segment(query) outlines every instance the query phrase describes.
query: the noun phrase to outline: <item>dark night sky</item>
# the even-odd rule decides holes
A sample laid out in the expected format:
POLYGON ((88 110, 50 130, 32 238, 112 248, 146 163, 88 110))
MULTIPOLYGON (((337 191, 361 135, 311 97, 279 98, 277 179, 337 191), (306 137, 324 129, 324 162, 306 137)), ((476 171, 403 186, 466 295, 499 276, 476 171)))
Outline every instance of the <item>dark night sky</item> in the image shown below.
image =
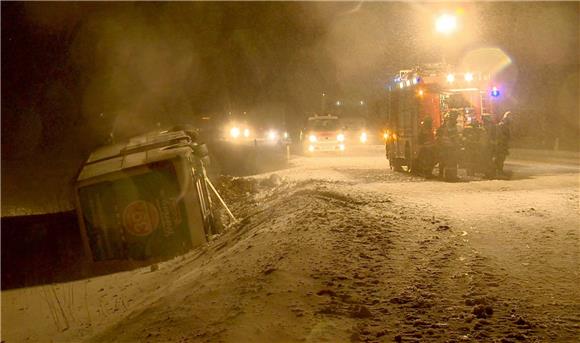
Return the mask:
POLYGON ((2 159, 27 156, 36 152, 67 151, 72 146, 76 149, 89 149, 100 143, 113 124, 118 129, 145 129, 156 121, 183 122, 203 114, 246 111, 259 115, 285 115, 291 125, 300 121, 304 114, 320 109, 320 92, 325 91, 335 98, 370 99, 380 93, 382 83, 395 71, 417 63, 435 61, 444 53, 449 62, 458 62, 468 50, 483 47, 498 47, 512 58, 509 109, 529 113, 531 118, 549 118, 553 134, 578 138, 579 3, 481 3, 461 5, 389 3, 266 3, 10 3, 2 2, 2 159), (433 16, 442 9, 462 7, 462 30, 450 41, 433 35, 433 16))

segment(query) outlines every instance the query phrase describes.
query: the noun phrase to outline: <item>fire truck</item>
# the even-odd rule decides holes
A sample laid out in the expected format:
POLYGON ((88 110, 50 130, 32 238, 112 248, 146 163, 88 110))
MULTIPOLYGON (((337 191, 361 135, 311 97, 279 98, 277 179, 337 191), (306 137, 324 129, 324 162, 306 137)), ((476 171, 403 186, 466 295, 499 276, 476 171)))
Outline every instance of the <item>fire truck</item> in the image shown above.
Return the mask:
POLYGON ((412 172, 417 166, 420 147, 419 137, 421 124, 428 116, 432 124, 432 135, 443 123, 445 114, 451 111, 458 113, 457 128, 459 132, 465 127, 475 122, 482 123, 482 117, 487 116, 493 118, 494 103, 498 100, 500 93, 499 87, 494 84, 490 74, 475 71, 455 69, 448 64, 428 64, 405 70, 400 70, 387 84, 387 94, 383 112, 383 120, 386 126, 383 136, 385 140, 386 156, 392 170, 412 172))

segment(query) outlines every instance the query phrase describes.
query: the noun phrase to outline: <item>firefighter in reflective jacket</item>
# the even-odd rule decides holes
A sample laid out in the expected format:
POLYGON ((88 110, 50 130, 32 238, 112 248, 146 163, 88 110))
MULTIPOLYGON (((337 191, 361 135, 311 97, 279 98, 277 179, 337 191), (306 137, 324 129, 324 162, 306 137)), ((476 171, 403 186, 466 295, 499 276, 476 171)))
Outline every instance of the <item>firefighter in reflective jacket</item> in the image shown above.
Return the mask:
POLYGON ((418 171, 419 173, 427 178, 433 178, 432 171, 436 163, 436 155, 435 138, 432 126, 432 117, 425 117, 421 123, 418 138, 419 150, 417 159, 418 171))
POLYGON ((436 141, 438 149, 439 163, 439 176, 448 181, 453 181, 457 179, 458 158, 459 138, 457 127, 458 112, 453 110, 445 115, 443 125, 437 130, 436 141))

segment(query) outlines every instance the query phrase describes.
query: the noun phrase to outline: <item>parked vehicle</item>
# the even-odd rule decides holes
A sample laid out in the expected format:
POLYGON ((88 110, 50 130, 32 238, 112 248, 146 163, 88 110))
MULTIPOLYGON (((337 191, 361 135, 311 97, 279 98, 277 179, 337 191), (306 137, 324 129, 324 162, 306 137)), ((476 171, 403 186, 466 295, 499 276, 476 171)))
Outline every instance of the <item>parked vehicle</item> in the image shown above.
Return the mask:
POLYGON ((437 151, 437 158, 439 162, 449 159, 446 153, 453 154, 452 163, 447 163, 445 168, 451 169, 448 175, 456 175, 457 166, 463 162, 456 159, 463 155, 456 150, 461 149, 460 145, 445 145, 446 136, 438 133, 438 141, 434 142, 435 132, 444 133, 452 129, 460 135, 465 127, 482 124, 482 117, 493 117, 494 108, 501 99, 499 90, 489 74, 480 73, 475 71, 457 70, 446 64, 430 64, 400 71, 389 84, 387 96, 385 100, 386 106, 383 119, 385 124, 384 133, 386 156, 392 169, 399 170, 416 171, 426 165, 435 163, 434 151, 437 151), (445 125, 444 116, 449 116, 454 120, 445 125), (434 162, 419 161, 423 156, 434 162), (443 126, 449 126, 445 131, 443 126))

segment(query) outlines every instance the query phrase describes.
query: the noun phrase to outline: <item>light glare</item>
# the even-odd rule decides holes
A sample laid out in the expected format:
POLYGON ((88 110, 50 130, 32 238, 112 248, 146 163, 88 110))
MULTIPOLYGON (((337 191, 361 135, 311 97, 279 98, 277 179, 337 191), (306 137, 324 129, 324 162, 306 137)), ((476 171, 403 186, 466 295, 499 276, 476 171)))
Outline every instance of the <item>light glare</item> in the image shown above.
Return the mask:
POLYGON ((366 143, 368 139, 367 133, 366 132, 362 132, 360 138, 361 143, 366 143))
POLYGON ((230 131, 230 135, 234 138, 236 138, 240 136, 240 129, 237 127, 232 127, 230 131))
POLYGON ((437 32, 442 33, 447 35, 452 33, 456 30, 457 26, 457 19, 455 16, 447 14, 442 14, 444 15, 439 16, 436 21, 436 28, 437 32))
POLYGON ((268 133, 268 139, 272 141, 276 140, 278 135, 276 131, 272 130, 271 129, 268 133))

